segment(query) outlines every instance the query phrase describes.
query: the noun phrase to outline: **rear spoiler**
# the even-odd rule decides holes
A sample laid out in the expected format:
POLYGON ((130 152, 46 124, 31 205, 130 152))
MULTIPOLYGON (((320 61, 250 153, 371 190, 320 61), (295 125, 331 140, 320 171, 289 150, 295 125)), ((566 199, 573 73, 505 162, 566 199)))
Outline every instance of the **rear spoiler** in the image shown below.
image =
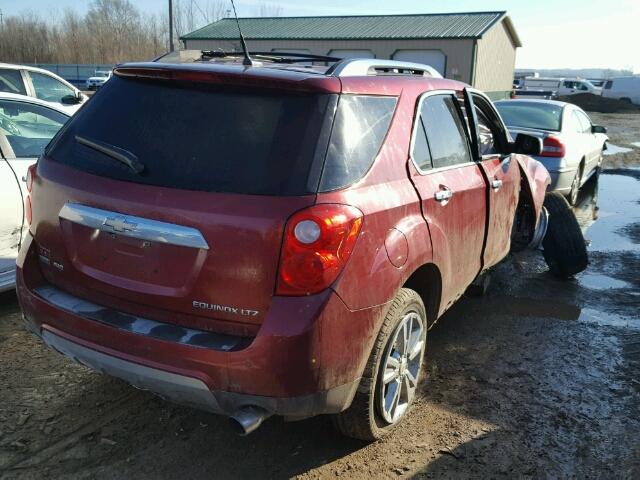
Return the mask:
POLYGON ((129 78, 164 81, 187 82, 226 85, 231 85, 267 89, 281 89, 302 92, 341 93, 341 84, 338 78, 306 72, 300 72, 275 68, 246 68, 241 65, 199 64, 166 64, 149 62, 136 64, 125 64, 117 66, 114 70, 114 75, 124 78, 129 78))

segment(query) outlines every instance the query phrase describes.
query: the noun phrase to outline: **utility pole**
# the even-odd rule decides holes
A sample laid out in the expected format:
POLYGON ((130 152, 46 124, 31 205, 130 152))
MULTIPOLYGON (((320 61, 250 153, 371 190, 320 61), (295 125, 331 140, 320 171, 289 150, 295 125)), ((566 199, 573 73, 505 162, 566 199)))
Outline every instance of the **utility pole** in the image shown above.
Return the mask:
POLYGON ((173 13, 172 0, 169 0, 169 51, 172 52, 174 51, 173 24, 173 13))

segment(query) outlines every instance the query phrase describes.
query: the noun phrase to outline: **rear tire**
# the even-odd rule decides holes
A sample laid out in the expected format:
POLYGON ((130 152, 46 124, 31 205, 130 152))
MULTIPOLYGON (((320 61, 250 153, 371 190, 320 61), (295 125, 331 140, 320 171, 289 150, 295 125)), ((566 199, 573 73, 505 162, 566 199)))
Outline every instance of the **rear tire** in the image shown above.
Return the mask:
POLYGON ((568 278, 586 269, 588 265, 588 257, 584 238, 577 220, 566 199, 560 193, 552 192, 545 196, 544 206, 549 214, 549 222, 546 234, 542 244, 544 249, 543 254, 550 271, 555 276, 561 278, 568 278))
POLYGON ((392 431, 404 418, 417 393, 420 382, 426 342, 427 322, 424 304, 418 293, 410 289, 402 288, 395 297, 381 327, 366 366, 356 394, 350 407, 343 412, 332 416, 334 426, 344 435, 366 441, 375 441, 392 431), (402 328, 409 323, 409 341, 404 341, 406 330, 402 328), (416 355, 411 359, 412 352, 416 355))
POLYGON ((578 199, 583 169, 583 165, 581 164, 576 172, 573 182, 572 181, 571 189, 567 198, 568 201, 571 206, 575 206, 578 199))

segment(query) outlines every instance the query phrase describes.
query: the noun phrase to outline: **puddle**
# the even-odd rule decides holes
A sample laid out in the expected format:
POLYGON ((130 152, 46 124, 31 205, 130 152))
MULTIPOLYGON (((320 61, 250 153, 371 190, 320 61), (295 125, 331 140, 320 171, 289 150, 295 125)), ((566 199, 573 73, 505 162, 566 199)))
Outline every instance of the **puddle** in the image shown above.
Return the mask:
POLYGON ((580 275, 576 278, 577 282, 583 287, 594 290, 622 289, 627 288, 633 288, 630 284, 624 281, 613 278, 605 275, 589 273, 585 273, 580 275))
POLYGON ((589 251, 615 252, 626 251, 640 251, 640 244, 635 241, 633 236, 624 233, 633 231, 640 222, 640 191, 638 181, 635 176, 640 173, 639 169, 625 169, 614 173, 605 171, 600 177, 597 185, 591 195, 584 199, 575 209, 576 215, 590 244, 589 251))
POLYGON ((527 317, 550 318, 567 321, 575 321, 604 326, 625 327, 640 330, 640 318, 634 318, 589 308, 581 308, 577 305, 555 301, 547 298, 543 300, 538 298, 496 296, 484 298, 479 303, 473 302, 461 307, 472 309, 475 314, 500 315, 507 315, 517 317, 527 317))
POLYGON ((578 320, 582 310, 576 305, 564 303, 549 299, 542 300, 533 298, 504 296, 498 296, 486 297, 477 302, 470 302, 460 308, 471 308, 475 313, 480 312, 484 314, 490 314, 509 315, 517 317, 550 317, 563 320, 578 320))
POLYGON ((607 313, 588 308, 584 308, 581 313, 578 319, 581 322, 606 326, 623 327, 636 329, 640 329, 640 319, 636 318, 631 318, 611 313, 607 313))
POLYGON ((610 143, 607 143, 607 149, 603 152, 605 156, 614 155, 618 154, 631 152, 633 150, 630 148, 617 146, 610 143))

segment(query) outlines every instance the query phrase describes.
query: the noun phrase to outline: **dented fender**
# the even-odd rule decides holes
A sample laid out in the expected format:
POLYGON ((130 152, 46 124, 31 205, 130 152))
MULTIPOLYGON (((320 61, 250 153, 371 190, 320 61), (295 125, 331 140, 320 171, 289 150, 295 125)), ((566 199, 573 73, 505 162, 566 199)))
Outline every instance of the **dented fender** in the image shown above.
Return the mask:
POLYGON ((543 206, 547 188, 551 181, 549 173, 542 163, 526 155, 515 155, 517 159, 521 172, 522 176, 527 182, 531 196, 532 204, 534 208, 536 222, 539 217, 543 206))

